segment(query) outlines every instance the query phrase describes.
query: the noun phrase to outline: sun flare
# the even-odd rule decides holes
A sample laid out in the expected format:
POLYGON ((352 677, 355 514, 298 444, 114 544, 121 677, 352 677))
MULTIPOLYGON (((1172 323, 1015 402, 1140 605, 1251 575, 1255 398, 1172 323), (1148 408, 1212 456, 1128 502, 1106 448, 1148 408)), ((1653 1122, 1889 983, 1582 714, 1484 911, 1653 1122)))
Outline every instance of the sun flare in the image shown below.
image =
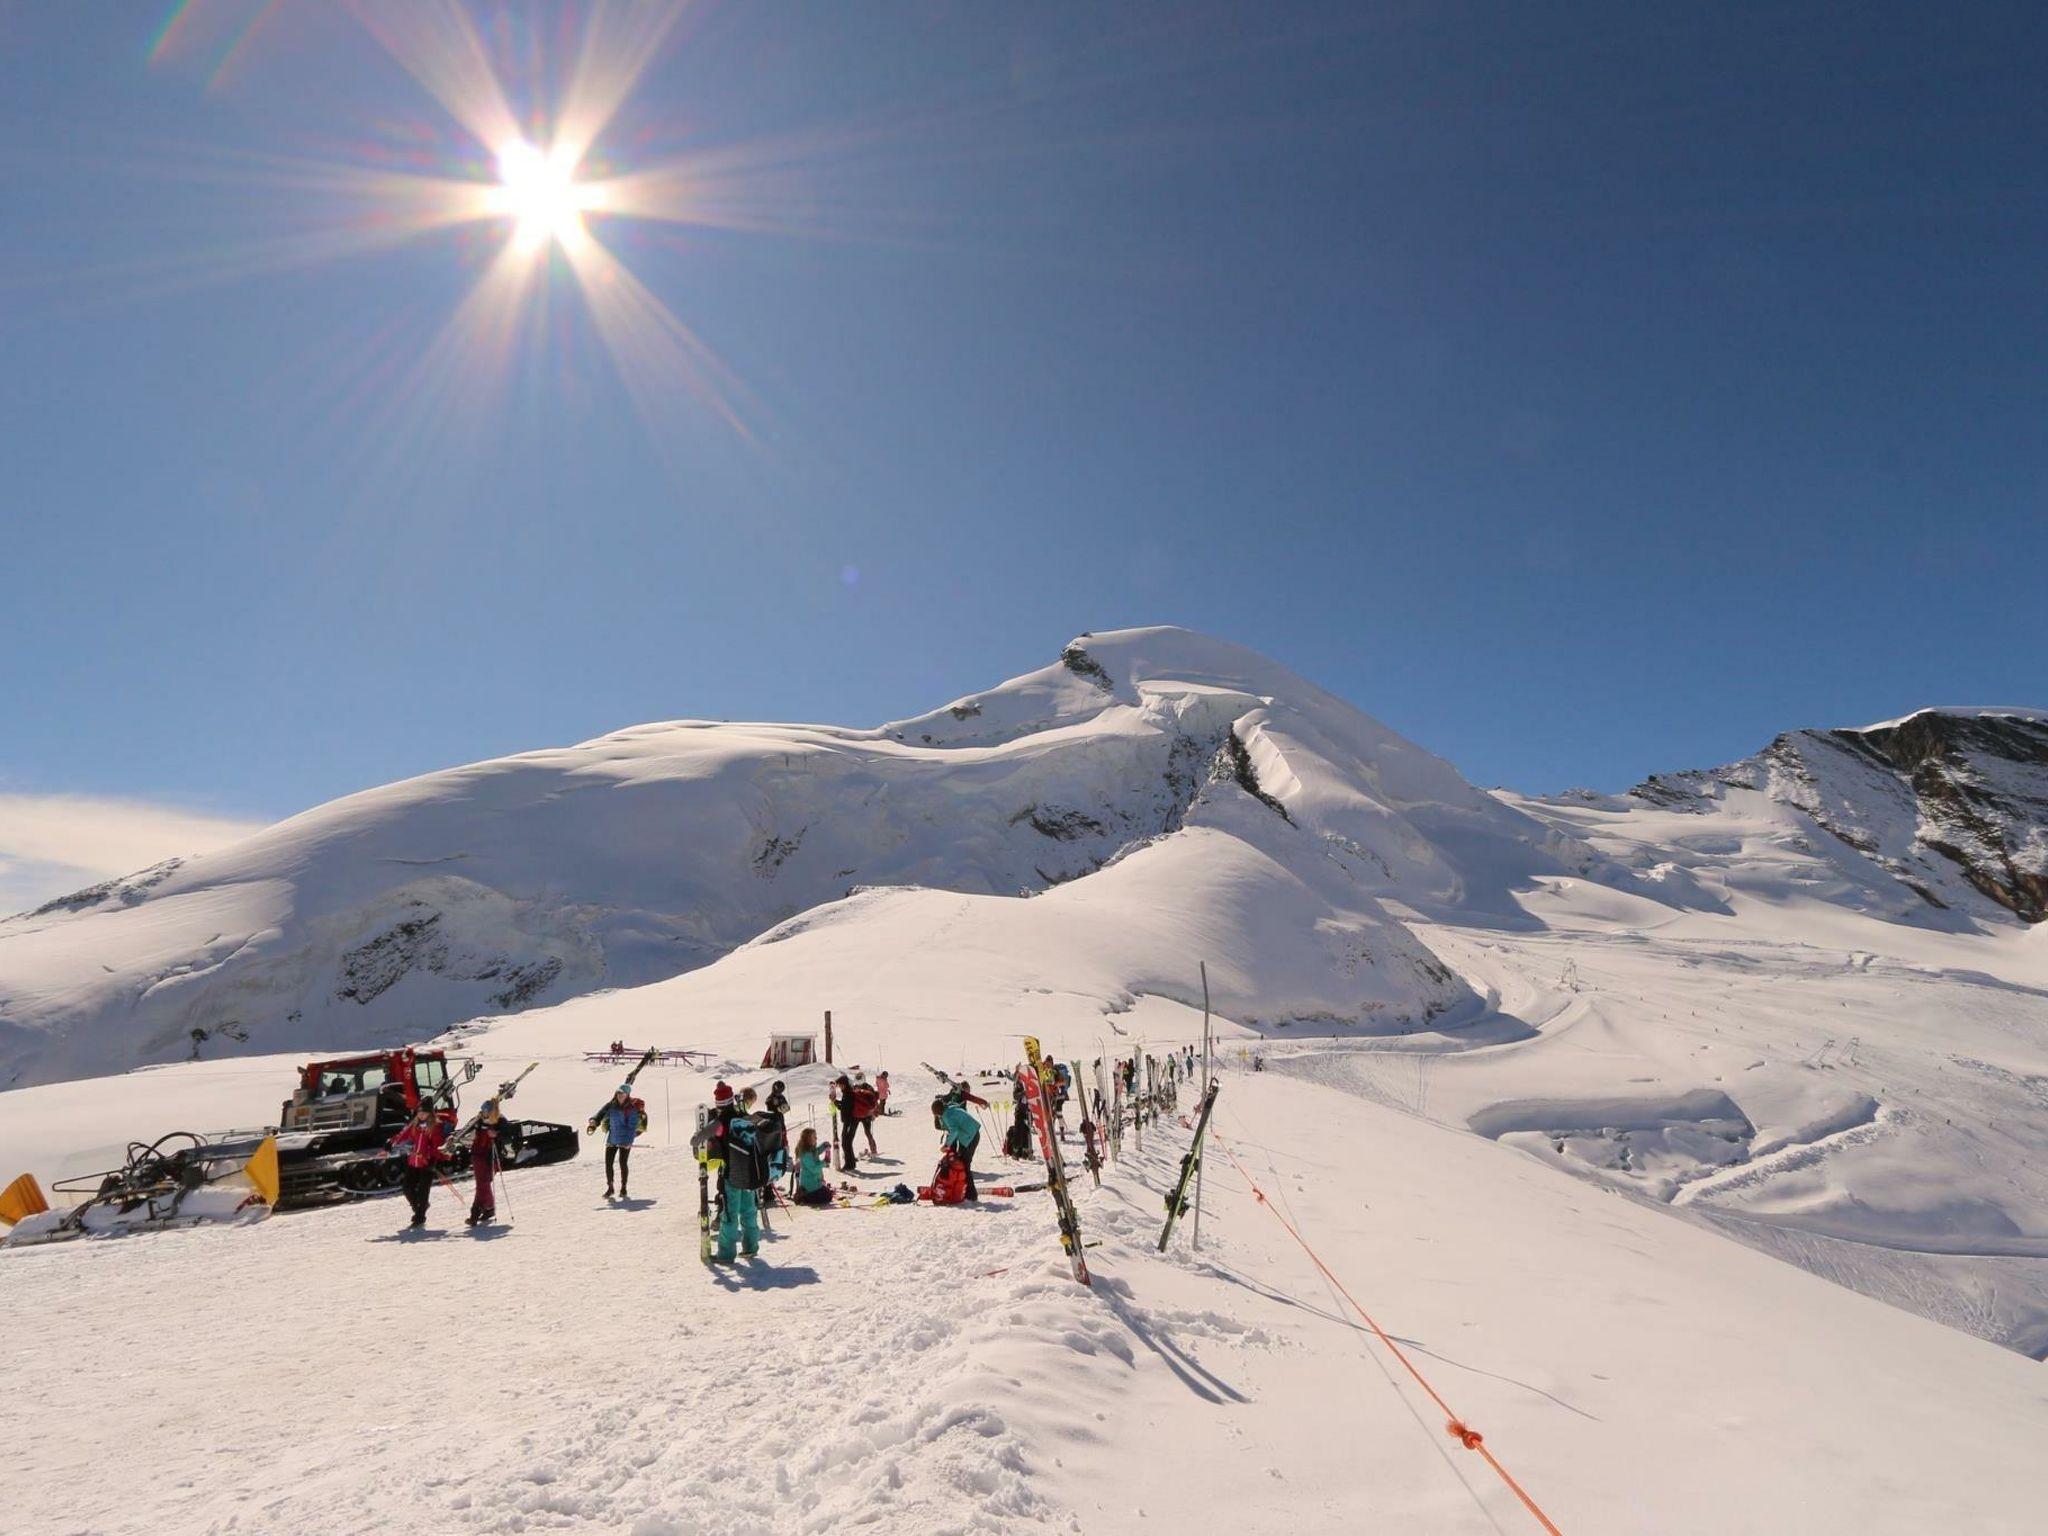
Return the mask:
POLYGON ((515 245, 532 253, 552 241, 573 250, 587 238, 582 216, 602 203, 596 187, 578 181, 573 156, 561 146, 545 151, 521 139, 506 144, 496 153, 500 182, 493 196, 494 209, 513 222, 515 245))

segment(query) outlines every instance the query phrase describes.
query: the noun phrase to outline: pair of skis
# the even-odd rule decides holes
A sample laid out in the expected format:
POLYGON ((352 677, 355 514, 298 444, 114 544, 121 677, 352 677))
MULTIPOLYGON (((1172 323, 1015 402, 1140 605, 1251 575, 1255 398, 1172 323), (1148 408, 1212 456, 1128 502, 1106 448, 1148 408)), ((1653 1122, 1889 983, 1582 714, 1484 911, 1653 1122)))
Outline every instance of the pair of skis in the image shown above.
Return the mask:
MULTIPOLYGON (((501 1083, 494 1097, 501 1110, 505 1102, 514 1096, 520 1083, 537 1067, 538 1062, 532 1062, 514 1077, 501 1083)), ((482 1118, 483 1110, 479 1109, 449 1140, 448 1145, 452 1148, 459 1146, 473 1135, 482 1118)))
POLYGON ((1054 1201, 1061 1244, 1066 1255, 1075 1281, 1092 1286, 1077 1217, 1051 1115, 1052 1071, 1041 1052, 1037 1038, 1027 1036, 1024 1041, 1026 1061, 1017 1071, 1017 1091, 1022 1094, 1040 1144, 1047 1171, 1046 1186, 1054 1201))
POLYGON ((1195 1124, 1189 1151, 1182 1158, 1178 1177, 1173 1190, 1166 1197, 1167 1216, 1158 1243, 1158 1251, 1166 1252, 1176 1222, 1186 1211, 1188 1203, 1188 1190, 1200 1165, 1201 1149, 1220 1087, 1213 1079, 1205 1092, 1195 1124))
POLYGON ((698 1163, 700 1238, 700 1259, 707 1267, 712 1264, 714 1251, 714 1224, 710 1185, 714 1166, 722 1173, 724 1162, 711 1156, 711 1108, 707 1105, 699 1105, 696 1112, 696 1129, 693 1141, 698 1163))

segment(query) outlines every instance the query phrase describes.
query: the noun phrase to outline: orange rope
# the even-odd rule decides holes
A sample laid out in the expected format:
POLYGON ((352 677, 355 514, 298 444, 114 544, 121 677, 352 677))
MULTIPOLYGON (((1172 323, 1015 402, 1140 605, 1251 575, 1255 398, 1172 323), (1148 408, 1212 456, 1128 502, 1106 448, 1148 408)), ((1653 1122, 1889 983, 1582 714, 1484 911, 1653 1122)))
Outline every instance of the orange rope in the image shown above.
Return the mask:
POLYGON ((1499 1477, 1550 1536, 1563 1536, 1559 1529, 1488 1448, 1482 1435, 1462 1420, 1407 1355, 1346 1288, 1278 1208, 1274 1206, 1219 1133, 1212 1128, 1210 1134, 1251 1189, 1258 1203, 1266 1208, 1308 1256, 1320 1273, 1330 1282, 1447 1418, 1446 1432, 1466 1449, 1476 1452, 1499 1477))

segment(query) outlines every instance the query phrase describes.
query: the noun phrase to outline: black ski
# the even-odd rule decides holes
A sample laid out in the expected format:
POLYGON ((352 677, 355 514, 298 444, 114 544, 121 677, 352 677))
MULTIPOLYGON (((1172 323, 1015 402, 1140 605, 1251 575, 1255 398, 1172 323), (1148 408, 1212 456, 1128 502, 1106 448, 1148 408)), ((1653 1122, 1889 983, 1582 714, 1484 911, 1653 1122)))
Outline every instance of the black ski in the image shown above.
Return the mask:
POLYGON ((1188 1188, 1200 1164, 1201 1147, 1221 1085, 1212 1080, 1204 1095, 1189 1150, 1182 1159, 1178 1178, 1172 1192, 1165 1197, 1167 1214, 1158 1245, 1159 1252, 1166 1252, 1176 1221, 1186 1211, 1188 1188))
POLYGON ((1084 1165, 1090 1174, 1095 1188, 1100 1188, 1100 1173, 1103 1161, 1099 1129, 1091 1111, 1088 1089, 1080 1082, 1079 1063, 1075 1062, 1070 1067, 1073 1084, 1072 1090, 1079 1100, 1081 1119, 1080 1126, 1084 1147, 1084 1165))

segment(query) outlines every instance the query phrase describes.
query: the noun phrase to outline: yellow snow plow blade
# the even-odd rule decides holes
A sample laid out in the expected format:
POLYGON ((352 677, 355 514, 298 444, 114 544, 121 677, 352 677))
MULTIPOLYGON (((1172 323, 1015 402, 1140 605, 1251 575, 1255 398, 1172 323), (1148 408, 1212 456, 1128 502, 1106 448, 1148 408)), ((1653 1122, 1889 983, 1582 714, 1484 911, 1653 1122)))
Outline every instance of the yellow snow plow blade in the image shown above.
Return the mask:
POLYGON ((49 1208, 42 1191, 32 1175, 25 1174, 20 1176, 0 1192, 0 1224, 11 1226, 27 1216, 46 1212, 49 1208))
POLYGON ((279 1158, 274 1136, 266 1136, 241 1172, 265 1203, 274 1207, 278 1200, 280 1185, 279 1158))

